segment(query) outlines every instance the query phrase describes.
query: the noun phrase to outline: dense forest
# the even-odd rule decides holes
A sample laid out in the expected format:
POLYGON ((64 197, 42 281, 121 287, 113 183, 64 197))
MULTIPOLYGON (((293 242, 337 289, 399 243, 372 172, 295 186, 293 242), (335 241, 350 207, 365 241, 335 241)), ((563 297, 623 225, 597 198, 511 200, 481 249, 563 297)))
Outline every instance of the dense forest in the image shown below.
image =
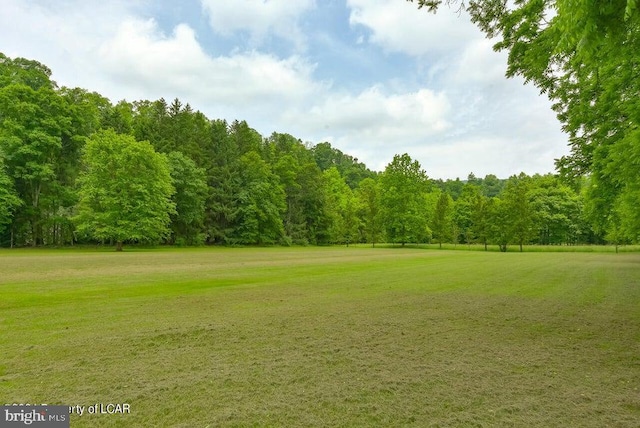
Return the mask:
POLYGON ((209 118, 178 99, 113 103, 102 95, 79 88, 58 87, 51 79, 51 71, 40 62, 0 55, 0 245, 6 247, 102 243, 121 247, 127 243, 162 243, 176 245, 313 245, 387 242, 401 244, 426 242, 496 245, 505 252, 508 245, 569 245, 637 242, 637 228, 632 228, 611 201, 595 190, 591 174, 533 175, 522 174, 502 180, 493 175, 445 181, 431 178, 409 154, 397 154, 382 172, 370 171, 363 163, 325 142, 310 144, 287 134, 260 135, 244 121, 229 122, 209 118), (613 221, 603 221, 603 215, 610 215, 613 221))

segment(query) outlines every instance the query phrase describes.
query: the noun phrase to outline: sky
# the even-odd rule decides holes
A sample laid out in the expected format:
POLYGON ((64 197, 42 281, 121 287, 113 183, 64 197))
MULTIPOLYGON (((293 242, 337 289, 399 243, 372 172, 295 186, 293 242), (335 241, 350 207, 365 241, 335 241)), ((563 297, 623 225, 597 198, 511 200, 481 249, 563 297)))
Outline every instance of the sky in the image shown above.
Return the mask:
POLYGON ((211 119, 244 120, 266 138, 274 132, 290 134, 309 144, 325 142, 365 163, 370 169, 382 171, 395 154, 409 153, 432 178, 451 179, 494 174, 503 179, 521 172, 529 174, 554 172, 554 160, 568 153, 567 137, 551 108, 551 102, 520 78, 504 78, 507 54, 493 52, 492 43, 470 22, 466 14, 444 7, 435 15, 403 0, 0 0, 0 51, 8 56, 34 59, 48 66, 58 86, 81 87, 108 97, 113 102, 178 98, 211 119))

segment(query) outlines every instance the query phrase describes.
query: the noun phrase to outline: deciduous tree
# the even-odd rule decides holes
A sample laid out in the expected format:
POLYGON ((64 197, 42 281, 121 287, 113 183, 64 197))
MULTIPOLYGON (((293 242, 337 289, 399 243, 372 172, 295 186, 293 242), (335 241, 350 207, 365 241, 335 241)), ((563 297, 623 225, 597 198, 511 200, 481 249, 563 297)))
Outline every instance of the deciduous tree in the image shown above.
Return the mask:
POLYGON ((429 233, 426 217, 424 213, 424 194, 428 189, 428 180, 425 171, 421 169, 419 162, 412 160, 408 154, 394 156, 393 160, 386 168, 380 179, 382 216, 388 239, 392 242, 397 242, 403 245, 410 242, 418 243, 426 240, 429 233))
POLYGON ((282 216, 285 210, 285 193, 277 177, 271 170, 270 166, 254 151, 249 151, 240 158, 239 163, 242 172, 240 189, 238 196, 238 212, 235 230, 231 235, 233 243, 250 244, 273 244, 281 242, 284 235, 284 228, 282 220, 282 216))
POLYGON ((504 212, 500 215, 506 215, 506 223, 510 243, 514 243, 518 244, 521 252, 523 251, 523 245, 529 241, 533 235, 534 231, 534 214, 529 198, 530 182, 530 178, 521 173, 518 177, 514 176, 509 179, 501 196, 502 201, 501 208, 504 212))
POLYGON ((117 134, 111 129, 95 133, 87 142, 83 157, 84 169, 79 179, 80 189, 80 200, 76 220, 79 232, 97 240, 115 242, 117 251, 121 251, 124 242, 157 242, 169 235, 170 215, 175 213, 175 203, 170 199, 174 192, 168 162, 165 156, 155 152, 150 143, 136 141, 132 136, 117 134))
POLYGON ((338 171, 336 167, 331 167, 323 172, 323 178, 325 183, 326 193, 326 211, 329 221, 329 230, 330 242, 335 243, 345 243, 348 245, 353 242, 358 240, 359 220, 357 216, 357 205, 352 191, 338 171))
POLYGON ((451 231, 453 208, 453 201, 447 192, 440 192, 436 206, 432 223, 432 229, 434 237, 438 242, 440 248, 442 248, 442 243, 451 239, 451 231))
POLYGON ((533 214, 535 234, 537 235, 538 243, 543 245, 576 244, 580 232, 579 220, 580 216, 580 207, 578 195, 570 188, 559 181, 557 177, 550 175, 532 177, 531 188, 529 192, 529 198, 533 214))
POLYGON ((60 166, 64 159, 63 153, 70 151, 68 146, 78 141, 72 138, 70 110, 67 101, 56 92, 57 87, 50 77, 51 71, 45 66, 35 61, 30 61, 19 58, 12 60, 0 53, 0 127, 0 150, 4 152, 7 172, 12 179, 19 197, 24 202, 16 213, 16 218, 27 227, 23 227, 24 235, 20 241, 34 245, 43 244, 47 219, 60 205, 58 195, 62 185, 58 180, 61 174, 60 166))
POLYGON ((471 215, 471 233, 473 234, 475 241, 484 245, 485 251, 487 251, 487 246, 491 232, 490 228, 491 226, 490 221, 491 215, 490 198, 487 197, 479 192, 473 199, 471 215))
MULTIPOLYGON (((636 189, 640 187, 640 177, 633 148, 638 147, 640 112, 638 97, 640 90, 640 53, 640 12, 637 0, 583 1, 569 0, 534 0, 510 2, 502 0, 472 0, 467 3, 445 0, 447 4, 457 4, 470 13, 472 19, 488 37, 497 39, 494 49, 508 51, 507 77, 519 75, 548 95, 565 131, 569 134, 571 154, 558 160, 556 165, 561 175, 572 177, 589 174, 592 189, 587 195, 595 199, 590 208, 597 229, 621 228, 631 239, 637 239, 640 226, 638 217, 632 214, 638 211, 626 209, 630 200, 637 205, 636 189), (619 226, 614 220, 610 225, 608 219, 619 219, 619 226)), ((442 4, 443 0, 416 0, 419 5, 434 11, 442 4)))
MULTIPOLYGON (((0 236, 2 236, 6 226, 12 223, 15 210, 22 204, 22 200, 17 196, 11 178, 6 173, 2 156, 0 151, 0 236)), ((11 235, 10 240, 10 245, 13 246, 13 238, 11 235)))
POLYGON ((473 216, 474 206, 477 197, 481 195, 480 188, 474 184, 466 183, 463 188, 459 198, 455 201, 453 216, 453 221, 465 243, 471 244, 473 237, 473 230, 474 220, 473 216))
POLYGON ((326 189, 321 170, 317 165, 310 150, 299 140, 288 134, 273 133, 266 141, 264 150, 273 166, 273 170, 279 178, 286 195, 286 210, 284 216, 284 224, 286 235, 291 242, 305 245, 310 243, 315 244, 326 244, 330 242, 330 235, 329 231, 330 223, 326 210, 326 189))
POLYGON ((382 239, 383 231, 383 227, 381 214, 380 195, 380 191, 377 181, 371 178, 366 178, 360 182, 359 186, 356 192, 357 198, 359 202, 360 216, 362 220, 363 233, 366 241, 374 245, 382 239))

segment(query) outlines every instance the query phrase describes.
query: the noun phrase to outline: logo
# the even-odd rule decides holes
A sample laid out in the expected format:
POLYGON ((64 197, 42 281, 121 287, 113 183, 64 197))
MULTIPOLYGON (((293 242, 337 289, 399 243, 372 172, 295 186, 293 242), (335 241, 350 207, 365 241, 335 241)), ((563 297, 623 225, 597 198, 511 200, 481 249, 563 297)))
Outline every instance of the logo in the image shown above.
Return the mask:
POLYGON ((69 406, 2 406, 0 409, 0 428, 34 427, 35 428, 69 428, 69 406))

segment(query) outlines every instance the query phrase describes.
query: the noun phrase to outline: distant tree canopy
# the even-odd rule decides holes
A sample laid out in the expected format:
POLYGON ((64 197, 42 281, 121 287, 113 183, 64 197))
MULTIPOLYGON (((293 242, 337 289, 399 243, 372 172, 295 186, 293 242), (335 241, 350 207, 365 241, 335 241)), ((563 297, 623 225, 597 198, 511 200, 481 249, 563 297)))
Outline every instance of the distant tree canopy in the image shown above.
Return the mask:
MULTIPOLYGON (((584 174, 580 169, 571 170, 574 175, 518 175, 503 180, 490 173, 482 178, 470 173, 466 180, 432 179, 409 154, 396 155, 381 174, 370 170, 356 159, 323 142, 314 145, 280 132, 264 137, 245 122, 210 119, 179 100, 123 101, 114 104, 99 94, 78 88, 57 88, 46 65, 20 58, 12 59, 0 54, 0 246, 68 245, 78 243, 110 243, 120 249, 124 243, 146 242, 185 245, 316 245, 389 242, 402 245, 429 242, 461 244, 497 245, 506 252, 508 245, 564 245, 638 242, 640 183, 637 173, 640 155, 637 132, 624 131, 624 136, 597 146, 609 148, 587 165, 603 165, 584 174)), ((562 168, 572 168, 573 162, 565 161, 562 168)))

